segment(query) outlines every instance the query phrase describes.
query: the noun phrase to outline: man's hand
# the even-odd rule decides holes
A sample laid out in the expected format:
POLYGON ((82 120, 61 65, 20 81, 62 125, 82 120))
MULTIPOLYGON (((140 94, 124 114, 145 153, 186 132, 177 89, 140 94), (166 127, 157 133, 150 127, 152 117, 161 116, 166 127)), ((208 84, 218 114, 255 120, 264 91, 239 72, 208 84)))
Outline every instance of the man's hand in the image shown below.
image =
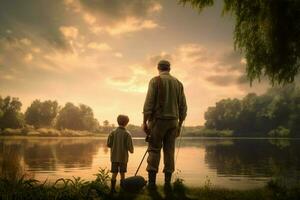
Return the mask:
POLYGON ((176 133, 176 137, 179 137, 180 136, 182 127, 183 121, 179 121, 179 122, 176 133))
POLYGON ((176 138, 180 136, 181 131, 182 127, 182 125, 180 125, 177 127, 176 134, 176 138))
POLYGON ((149 133, 149 129, 147 123, 144 122, 142 125, 142 128, 144 132, 148 135, 149 133))

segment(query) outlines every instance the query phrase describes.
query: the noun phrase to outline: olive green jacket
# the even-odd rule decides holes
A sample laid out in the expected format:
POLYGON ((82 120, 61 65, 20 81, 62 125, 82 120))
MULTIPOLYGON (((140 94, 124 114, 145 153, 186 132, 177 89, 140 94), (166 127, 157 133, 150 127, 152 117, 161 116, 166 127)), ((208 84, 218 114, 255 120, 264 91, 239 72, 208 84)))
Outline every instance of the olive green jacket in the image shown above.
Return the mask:
POLYGON ((152 78, 149 83, 148 90, 145 102, 143 111, 144 115, 149 116, 150 120, 155 118, 162 119, 179 119, 180 121, 184 121, 186 117, 187 113, 187 107, 186 100, 182 83, 178 80, 175 77, 171 76, 169 72, 161 72, 159 76, 160 76, 160 80, 156 77, 152 78))
POLYGON ((131 153, 133 153, 134 149, 131 134, 123 127, 118 127, 118 128, 111 132, 108 137, 107 142, 107 147, 111 148, 111 162, 118 162, 127 163, 128 161, 128 151, 131 153))

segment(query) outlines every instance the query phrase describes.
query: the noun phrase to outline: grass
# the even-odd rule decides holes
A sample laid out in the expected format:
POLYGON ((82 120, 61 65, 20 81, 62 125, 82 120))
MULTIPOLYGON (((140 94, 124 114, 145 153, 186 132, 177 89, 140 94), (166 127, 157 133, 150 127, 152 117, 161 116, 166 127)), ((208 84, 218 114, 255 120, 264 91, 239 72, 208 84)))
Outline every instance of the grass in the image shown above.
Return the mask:
POLYGON ((65 200, 77 199, 81 200, 98 199, 135 199, 140 200, 153 199, 157 200, 162 199, 181 199, 218 200, 296 200, 300 199, 300 185, 298 184, 289 187, 281 182, 277 180, 270 181, 265 187, 256 189, 246 190, 232 190, 212 187, 210 182, 208 180, 203 187, 186 187, 182 179, 177 178, 171 187, 158 186, 157 190, 150 190, 144 189, 137 193, 130 193, 117 189, 120 191, 112 195, 110 194, 109 181, 110 180, 109 173, 106 169, 99 169, 99 170, 94 181, 86 181, 78 177, 73 177, 73 179, 59 179, 53 183, 49 183, 46 181, 42 183, 33 179, 27 179, 23 176, 17 180, 10 180, 6 178, 0 178, 0 198, 6 200, 17 199, 15 200, 40 199, 46 200, 50 199, 65 200))
POLYGON ((184 132, 183 136, 188 137, 232 137, 233 135, 233 131, 231 130, 218 130, 212 129, 200 128, 193 130, 194 129, 189 129, 187 128, 184 132))

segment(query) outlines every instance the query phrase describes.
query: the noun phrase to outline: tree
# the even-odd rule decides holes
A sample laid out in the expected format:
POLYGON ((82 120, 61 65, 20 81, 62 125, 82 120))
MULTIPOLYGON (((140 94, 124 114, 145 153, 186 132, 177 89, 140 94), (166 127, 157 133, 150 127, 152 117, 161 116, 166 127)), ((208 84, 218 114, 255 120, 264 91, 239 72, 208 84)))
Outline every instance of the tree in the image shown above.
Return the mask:
MULTIPOLYGON (((293 82, 300 68, 300 36, 300 0, 224 0, 223 14, 229 13, 234 16, 235 21, 234 40, 234 46, 244 54, 247 62, 247 75, 251 82, 255 79, 259 80, 264 76, 268 77, 272 84, 278 83, 283 84, 293 82)), ((189 3, 201 12, 205 7, 214 5, 215 0, 179 0, 183 4, 189 3)))
POLYGON ((295 84, 290 84, 283 87, 275 87, 270 89, 264 94, 259 96, 253 93, 248 94, 242 100, 234 99, 224 99, 216 103, 215 107, 209 107, 205 114, 206 123, 205 124, 206 128, 221 130, 229 129, 234 131, 234 136, 270 136, 274 135, 299 137, 300 133, 300 88, 295 86, 295 84))
POLYGON ((59 116, 58 114, 56 125, 59 128, 64 128, 76 130, 86 130, 93 131, 99 127, 99 123, 98 122, 94 117, 93 112, 91 108, 83 104, 79 105, 79 107, 78 107, 71 103, 66 103, 64 107, 59 111, 59 116))
POLYGON ((103 124, 105 127, 109 126, 109 121, 108 120, 104 120, 103 123, 103 124))
POLYGON ((23 126, 24 124, 24 117, 20 111, 21 109, 22 104, 19 100, 19 99, 14 97, 12 98, 9 96, 2 98, 0 95, 0 127, 1 129, 8 128, 19 128, 23 126))
POLYGON ((53 101, 49 100, 42 102, 40 100, 36 100, 32 102, 32 103, 27 109, 25 113, 25 119, 27 124, 33 125, 36 127, 49 127, 53 125, 53 122, 56 117, 58 113, 58 105, 57 101, 53 101))

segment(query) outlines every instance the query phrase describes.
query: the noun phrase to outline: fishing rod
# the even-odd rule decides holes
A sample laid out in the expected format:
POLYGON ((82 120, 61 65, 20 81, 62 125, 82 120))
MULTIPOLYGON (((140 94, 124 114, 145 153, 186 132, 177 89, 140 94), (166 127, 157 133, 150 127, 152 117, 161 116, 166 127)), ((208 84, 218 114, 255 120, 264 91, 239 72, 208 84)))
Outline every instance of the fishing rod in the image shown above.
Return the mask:
POLYGON ((134 176, 137 176, 137 174, 143 162, 148 151, 148 148, 147 148, 140 163, 136 171, 134 176))

